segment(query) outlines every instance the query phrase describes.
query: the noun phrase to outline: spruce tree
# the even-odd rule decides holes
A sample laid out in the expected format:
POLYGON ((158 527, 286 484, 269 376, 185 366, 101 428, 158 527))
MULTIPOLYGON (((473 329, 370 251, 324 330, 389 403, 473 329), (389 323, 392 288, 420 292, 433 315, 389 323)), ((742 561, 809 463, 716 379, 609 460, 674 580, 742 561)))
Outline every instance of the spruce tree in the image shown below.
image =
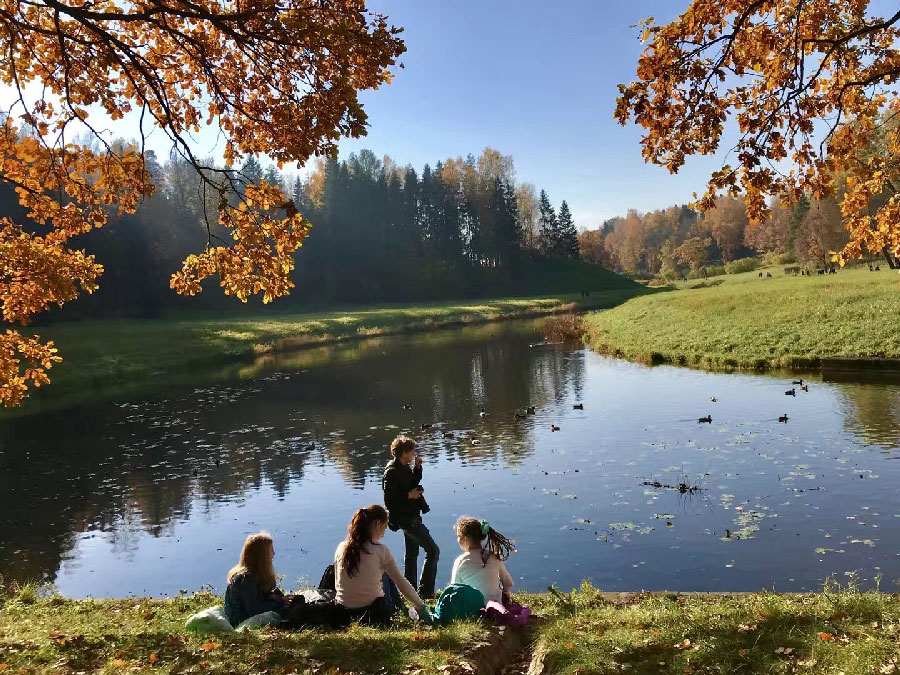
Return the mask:
POLYGON ((539 201, 539 243, 540 251, 546 256, 553 257, 557 254, 558 246, 558 227, 556 214, 547 194, 544 190, 541 190, 539 201))
POLYGON ((578 243, 577 232, 570 210, 565 199, 561 204, 558 216, 558 232, 559 240, 558 256, 569 259, 577 259, 579 251, 578 243))
POLYGON ((258 184, 263 176, 263 171, 261 165, 254 155, 249 155, 239 170, 239 180, 243 185, 254 184, 258 184))
POLYGON ((282 177, 277 169, 274 165, 270 164, 264 172, 262 177, 265 181, 271 185, 280 186, 282 181, 282 177))

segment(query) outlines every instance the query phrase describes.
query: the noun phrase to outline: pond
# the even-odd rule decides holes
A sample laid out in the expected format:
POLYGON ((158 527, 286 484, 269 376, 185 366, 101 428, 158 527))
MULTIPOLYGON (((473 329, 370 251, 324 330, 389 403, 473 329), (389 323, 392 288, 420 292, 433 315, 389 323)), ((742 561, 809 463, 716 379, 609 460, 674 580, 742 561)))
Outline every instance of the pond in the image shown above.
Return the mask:
MULTIPOLYGON (((425 463, 423 484, 432 510, 425 519, 442 550, 438 582, 445 584, 458 549, 451 525, 463 513, 483 517, 519 545, 508 565, 520 588, 539 591, 553 583, 566 590, 587 579, 603 590, 816 590, 828 576, 897 591, 900 566, 900 382, 809 382, 808 393, 791 384, 791 375, 714 374, 671 367, 646 367, 543 341, 540 322, 509 322, 479 327, 365 341, 308 350, 243 366, 234 378, 168 390, 136 400, 100 401, 0 422, 0 574, 7 578, 47 580, 68 596, 170 595, 211 585, 219 591, 247 533, 267 529, 276 538, 276 568, 287 586, 318 580, 356 507, 381 502, 380 479, 391 439, 403 430, 417 437, 425 463), (514 412, 535 405, 536 413, 517 420, 514 412)), ((399 561, 403 555, 402 534, 389 532, 386 541, 399 561)))

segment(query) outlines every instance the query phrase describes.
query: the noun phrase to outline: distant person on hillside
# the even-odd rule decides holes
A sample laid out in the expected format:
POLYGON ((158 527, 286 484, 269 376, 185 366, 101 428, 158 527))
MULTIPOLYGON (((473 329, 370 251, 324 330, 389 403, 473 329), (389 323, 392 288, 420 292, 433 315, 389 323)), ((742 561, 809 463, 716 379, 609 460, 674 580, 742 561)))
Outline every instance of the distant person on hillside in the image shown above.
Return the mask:
POLYGON ((454 562, 450 582, 452 584, 458 583, 470 585, 482 592, 486 603, 492 601, 504 604, 514 584, 513 580, 505 567, 504 562, 515 549, 513 542, 491 528, 488 522, 465 516, 458 519, 455 526, 458 543, 463 552, 454 562))
POLYGON ((396 609, 389 592, 385 593, 385 575, 394 583, 399 591, 413 606, 421 617, 426 615, 424 603, 413 587, 400 572, 389 549, 381 542, 388 525, 388 513, 379 504, 356 510, 351 521, 346 539, 337 546, 334 559, 336 602, 348 611, 348 620, 377 625, 386 625, 396 609))
POLYGON ((406 579, 415 587, 417 575, 419 547, 425 550, 425 560, 417 591, 424 599, 432 598, 434 594, 437 566, 440 551, 420 516, 430 510, 423 496, 423 489, 420 484, 422 477, 422 459, 416 452, 416 442, 405 436, 397 436, 390 446, 393 458, 384 471, 382 483, 385 505, 388 511, 391 530, 403 529, 406 547, 404 572, 406 579))
POLYGON ((256 626, 278 624, 288 602, 276 585, 276 577, 273 565, 274 547, 272 537, 267 533, 261 532, 247 537, 243 546, 238 564, 230 570, 227 577, 228 583, 225 593, 224 610, 229 622, 235 627, 251 617, 259 617, 256 626))

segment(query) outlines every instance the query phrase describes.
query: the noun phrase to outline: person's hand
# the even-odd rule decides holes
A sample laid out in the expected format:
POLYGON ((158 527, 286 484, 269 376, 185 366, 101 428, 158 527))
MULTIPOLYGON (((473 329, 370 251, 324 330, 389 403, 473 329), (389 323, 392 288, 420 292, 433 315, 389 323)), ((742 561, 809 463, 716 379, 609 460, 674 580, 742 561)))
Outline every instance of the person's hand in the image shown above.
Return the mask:
POLYGON ((414 462, 414 467, 418 469, 422 467, 422 463, 423 463, 421 455, 416 454, 414 462))
POLYGON ((423 488, 420 486, 418 486, 409 491, 408 496, 409 499, 414 500, 421 498, 423 495, 423 488))

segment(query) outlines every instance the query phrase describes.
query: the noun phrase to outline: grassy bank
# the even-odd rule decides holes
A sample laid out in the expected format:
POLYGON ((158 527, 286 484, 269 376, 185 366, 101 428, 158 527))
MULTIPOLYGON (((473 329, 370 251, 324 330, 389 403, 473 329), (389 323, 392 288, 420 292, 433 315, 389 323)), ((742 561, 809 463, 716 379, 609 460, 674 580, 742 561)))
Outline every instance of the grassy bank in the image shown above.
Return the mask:
POLYGON ((821 593, 783 595, 771 593, 724 595, 686 594, 628 598, 604 595, 587 585, 560 599, 542 595, 535 604, 552 616, 538 631, 534 658, 544 664, 541 672, 580 675, 629 672, 645 674, 830 673, 849 675, 900 673, 900 596, 833 588, 821 593))
POLYGON ((460 622, 441 629, 419 628, 406 617, 391 630, 379 630, 355 626, 346 631, 310 631, 286 632, 270 630, 224 635, 195 635, 184 630, 184 622, 193 613, 222 601, 210 594, 202 593, 169 600, 128 599, 124 600, 70 600, 57 597, 15 599, 0 610, 0 671, 33 673, 126 672, 140 668, 162 673, 204 672, 209 673, 358 673, 401 672, 408 664, 420 663, 424 672, 434 673, 454 658, 484 630, 475 622, 460 622))
POLYGON ((33 398, 50 399, 93 397, 107 392, 124 393, 148 390, 176 375, 188 378, 199 369, 270 353, 372 336, 399 334, 569 311, 611 307, 645 291, 635 283, 620 288, 595 292, 585 298, 578 294, 533 298, 518 298, 478 301, 354 308, 303 314, 270 314, 258 316, 237 316, 207 319, 109 320, 86 321, 52 325, 36 331, 45 339, 54 339, 64 361, 51 370, 51 387, 37 391, 33 398))
MULTIPOLYGON (((603 594, 587 585, 571 594, 521 596, 542 616, 531 632, 532 645, 508 658, 520 666, 503 672, 524 673, 530 662, 535 673, 592 674, 621 673, 844 673, 848 675, 900 672, 900 600, 899 596, 832 588, 818 594, 662 595, 651 596, 603 594)), ((335 632, 305 630, 293 633, 269 629, 225 636, 194 635, 183 631, 184 620, 192 613, 220 600, 206 593, 173 599, 69 600, 57 596, 39 597, 33 591, 15 596, 0 608, 0 669, 29 673, 122 672, 129 671, 233 673, 363 673, 450 674, 485 671, 473 656, 498 634, 496 628, 472 620, 441 627, 419 626, 402 617, 390 631, 357 627, 335 632)))
POLYGON ((609 311, 592 314, 586 320, 589 344, 599 351, 618 354, 626 358, 650 362, 669 362, 714 369, 735 368, 814 367, 822 357, 877 357, 900 358, 900 337, 893 324, 900 311, 900 276, 891 271, 871 272, 865 269, 844 270, 834 275, 804 277, 784 276, 781 267, 770 269, 773 278, 759 278, 757 272, 685 282, 675 290, 633 299, 609 311))

